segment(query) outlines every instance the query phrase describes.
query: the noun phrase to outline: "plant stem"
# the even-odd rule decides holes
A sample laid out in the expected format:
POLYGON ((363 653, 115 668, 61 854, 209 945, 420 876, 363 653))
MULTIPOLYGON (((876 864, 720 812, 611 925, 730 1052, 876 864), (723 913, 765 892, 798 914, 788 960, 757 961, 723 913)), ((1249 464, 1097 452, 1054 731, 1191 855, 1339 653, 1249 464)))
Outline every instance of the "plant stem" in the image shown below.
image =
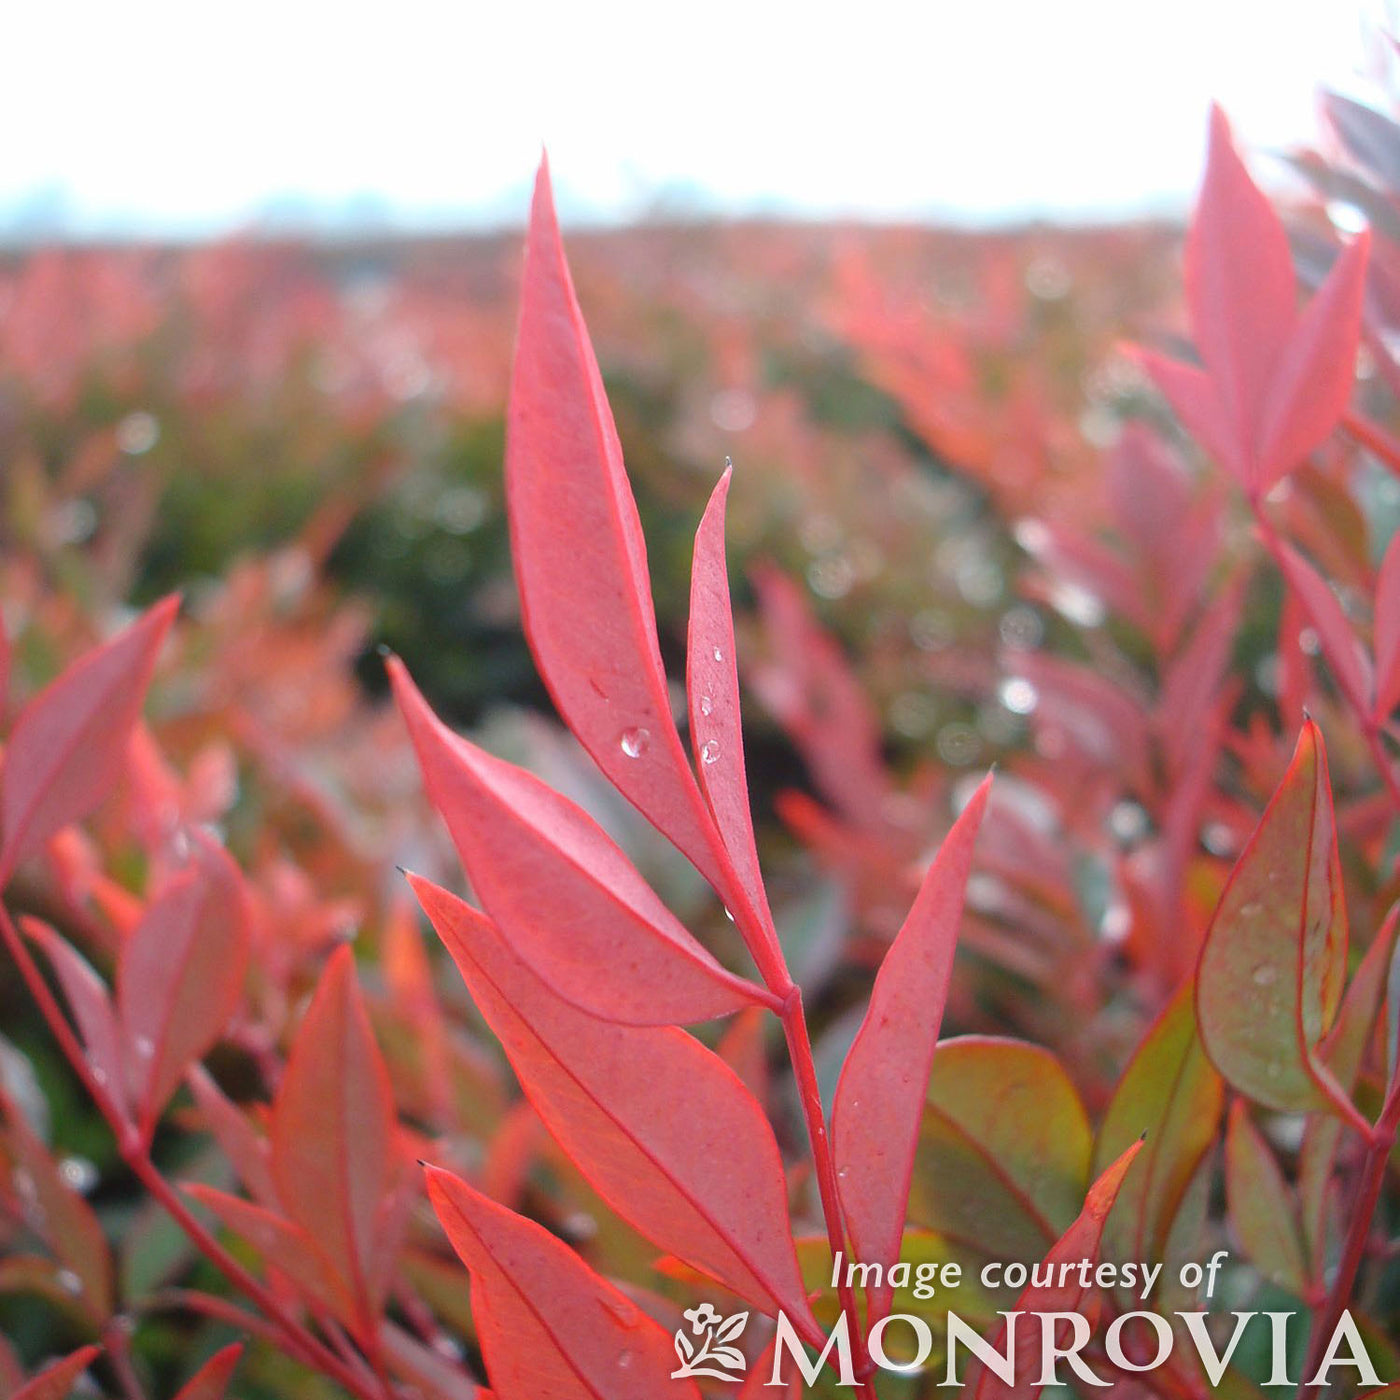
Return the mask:
POLYGON ((85 1053, 3 903, 0 903, 0 934, 41 1014, 84 1088, 116 1136, 119 1153, 135 1176, 181 1227, 193 1245, 276 1325, 283 1345, 290 1355, 333 1379, 360 1400, 384 1400, 380 1388, 366 1381, 296 1320, 264 1286, 220 1245, 190 1210, 174 1187, 162 1176, 149 1155, 148 1146, 122 1106, 95 1075, 85 1053))
POLYGON ((1367 449, 1389 470, 1400 476, 1400 441, 1369 419, 1349 410, 1342 416, 1341 425, 1346 432, 1367 449))

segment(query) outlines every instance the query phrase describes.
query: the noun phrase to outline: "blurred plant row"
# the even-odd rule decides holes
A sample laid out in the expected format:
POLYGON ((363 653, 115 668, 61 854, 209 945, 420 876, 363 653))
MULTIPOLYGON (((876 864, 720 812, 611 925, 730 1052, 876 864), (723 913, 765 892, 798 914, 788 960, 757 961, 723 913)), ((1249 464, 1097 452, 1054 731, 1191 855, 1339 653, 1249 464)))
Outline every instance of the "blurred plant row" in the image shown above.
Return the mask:
MULTIPOLYGON (((987 233, 766 226, 643 229, 572 238, 569 251, 645 526, 663 658, 683 673, 691 537, 724 458, 734 458, 728 527, 755 818, 778 931, 809 1010, 820 1086, 829 1101, 878 965, 935 851, 990 763, 1000 771, 978 848, 942 1034, 1016 1035, 1032 1043, 980 1063, 976 1040, 936 1059, 911 1204, 918 1248, 965 1257, 1039 1258, 1073 1219, 1111 1140, 1127 1132, 1124 1073, 1143 1042, 1181 1058, 1181 999, 1229 877, 1310 716, 1326 738, 1352 959, 1373 992, 1350 1074, 1372 1118, 1385 1089, 1386 915, 1398 896, 1396 571, 1379 572, 1400 515, 1400 126, 1382 112, 1335 97, 1289 213, 1295 265, 1319 285, 1361 215, 1371 232, 1360 354, 1341 421, 1283 473, 1224 451, 1127 342, 1212 363, 1197 293, 1182 299, 1178 229, 987 233), (1001 1077, 1013 1102, 994 1119, 975 1102, 978 1073, 1001 1077)), ((92 1046, 74 986, 109 981, 193 879, 245 921, 224 1017, 216 1003, 138 1152, 110 1130, 7 959, 0 1000, 0 1395, 16 1393, 45 1360, 94 1343, 90 1384, 126 1400, 175 1394, 211 1356, 210 1396, 241 1342, 240 1395, 337 1394, 318 1357, 298 1356, 151 1190, 152 1171, 282 1311, 308 1318, 348 1390, 386 1376, 397 1393, 463 1400, 485 1379, 463 1275, 410 1172, 385 1162, 373 1297, 344 1303, 299 1279, 268 1202, 313 1225, 317 1161, 296 1160, 276 1119, 295 1091, 312 1102, 337 1072, 292 1047, 372 1027, 354 1054, 383 1057, 389 1091, 361 1064, 364 1118, 345 1137, 391 1125, 413 1156, 451 1165, 487 1195, 543 1223, 671 1330, 704 1289, 611 1210, 545 1131, 394 867, 461 885, 456 858, 425 801, 405 727, 386 703, 381 644, 400 654, 440 713, 593 812, 672 910, 729 967, 742 958, 736 929, 698 873, 616 794, 554 717, 521 635, 499 470, 520 262, 515 238, 318 248, 245 242, 188 250, 36 250, 0 263, 0 556, 5 726, 70 663, 174 587, 184 598, 110 796, 9 871, 4 902, 92 1046)), ((1228 1149, 1216 1145, 1227 1092, 1202 1058, 1189 1109, 1201 1141, 1175 1164, 1173 1213, 1146 1221, 1151 1254, 1191 1191, 1197 1256, 1228 1245, 1232 1307, 1321 1307, 1365 1154, 1334 1141, 1320 1185, 1299 1112, 1234 1103, 1228 1149), (1241 1184, 1257 1183, 1291 1228, 1272 1233, 1244 1208, 1241 1184)), ((816 1284, 829 1267, 779 1038, 746 1013, 709 1038, 769 1112, 786 1153, 800 1256, 816 1284)), ((1386 1375, 1400 1376, 1389 1176, 1356 1306, 1386 1375)), ((1241 1353, 1232 1384, 1249 1394, 1269 1359, 1241 1353)))

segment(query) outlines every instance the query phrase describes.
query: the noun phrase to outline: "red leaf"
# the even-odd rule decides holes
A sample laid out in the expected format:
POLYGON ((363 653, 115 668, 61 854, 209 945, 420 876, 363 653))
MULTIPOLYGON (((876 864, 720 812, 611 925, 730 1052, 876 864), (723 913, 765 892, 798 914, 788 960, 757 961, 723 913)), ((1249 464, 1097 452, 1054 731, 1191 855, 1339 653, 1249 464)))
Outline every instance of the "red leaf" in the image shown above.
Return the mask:
POLYGON ((1237 152, 1223 110, 1212 109, 1206 177, 1185 249, 1187 293, 1196 343, 1217 391, 1236 449, 1236 459, 1249 474, 1243 485, 1258 489, 1258 449, 1265 408, 1278 359, 1294 325, 1296 285, 1287 238, 1281 220, 1251 178, 1237 152))
MULTIPOLYGON (((1135 1142, 1101 1174, 1089 1189, 1082 1212, 1045 1256, 1046 1262, 1078 1265, 1081 1260, 1097 1261, 1104 1226, 1116 1200, 1124 1178, 1143 1142, 1135 1142)), ((1016 1339, 1015 1385, 1007 1385, 988 1368, 983 1370, 974 1392, 974 1400, 1035 1400, 1043 1388, 1030 1378, 1039 1375, 1040 1330, 1022 1325, 1016 1339)), ((1080 1287, 1076 1271, 1063 1288, 1057 1283, 1045 1287, 1029 1286, 1020 1295, 1013 1310, 1022 1314, 1021 1323, 1038 1313, 1067 1312, 1091 1313, 1084 1300, 1094 1290, 1080 1287)), ((1004 1326, 996 1344, 999 1350, 1004 1348, 1004 1326)))
POLYGON ((130 732, 136 723, 162 642, 180 605, 178 598, 170 596, 113 639, 83 656, 23 708, 14 726, 0 771, 0 886, 7 882, 16 865, 59 829, 88 815, 101 801, 122 768, 130 732))
POLYGON ((195 1183, 185 1185, 183 1189, 217 1218, 226 1227, 255 1246, 267 1264, 283 1273, 305 1299, 324 1307, 349 1327, 359 1328, 358 1305, 321 1246, 321 1242, 307 1230, 283 1218, 280 1214, 211 1187, 195 1183))
POLYGON ((692 1037, 677 1028, 616 1026, 581 1012, 551 992, 514 953, 488 919, 448 892, 411 875, 412 887, 460 970, 477 1006, 503 1045, 523 1087, 546 1126, 608 1204, 654 1242, 765 1309, 783 1308, 798 1326, 810 1318, 791 1235, 782 1162, 767 1118, 730 1068, 692 1037))
POLYGON ((741 884, 766 933, 776 942, 756 848, 745 768, 735 641, 724 540, 725 508, 733 469, 727 468, 715 489, 696 535, 691 584, 687 661, 687 684, 690 728, 700 785, 741 884))
POLYGON ((355 1300, 355 1327, 361 1339, 373 1333, 381 1300, 371 1283, 380 1277, 381 1209, 397 1173, 397 1124, 389 1079, 359 993, 351 950, 343 945, 331 958, 296 1037, 273 1108, 271 1130, 273 1176, 287 1216, 314 1238, 355 1300))
POLYGON ((1378 574, 1375 609, 1376 720, 1385 722, 1400 703, 1400 530, 1396 531, 1386 551, 1378 574))
POLYGON ((1373 686, 1369 662, 1336 596, 1324 578, 1289 544, 1281 542, 1276 558, 1290 588, 1299 595, 1339 683, 1365 710, 1370 708, 1373 686))
POLYGON ((538 668, 562 717, 610 780, 724 893, 714 832, 672 719, 656 630, 643 535, 602 381, 567 267, 552 200, 547 164, 540 164, 528 235, 520 320, 508 411, 506 485, 513 559, 521 597, 524 626, 538 668))
POLYGON ((213 1047, 240 1002, 249 949, 249 910, 241 874, 227 853, 204 833, 195 833, 191 868, 175 875, 161 891, 122 948, 117 973, 117 1002, 126 1049, 130 1091, 143 1129, 147 1134, 189 1065, 213 1047))
POLYGON ((653 1400, 662 1394, 700 1400, 694 1382, 673 1383, 669 1378, 676 1359, 666 1331, 545 1229, 494 1203, 448 1172, 429 1166, 427 1176, 430 1199, 452 1245, 471 1273, 472 1308, 492 1385, 502 1400, 653 1400))
POLYGON ((233 1373, 242 1355, 243 1347, 241 1343, 232 1343, 214 1354, 179 1391, 174 1400, 222 1400, 233 1373))
POLYGON ((1215 383, 1209 375, 1195 367, 1146 350, 1138 352, 1138 358, 1186 428, 1212 458, 1233 475, 1242 486, 1247 486, 1249 478, 1248 459, 1236 438, 1219 398, 1215 383))
POLYGON ((123 1109, 126 1104, 125 1061, 122 1040, 107 986, 88 962, 70 943, 49 926, 36 918, 25 916, 20 921, 25 934, 43 950, 59 982, 79 1030, 94 1077, 123 1109))
POLYGON ((279 1204, 272 1176, 269 1144, 245 1114, 229 1101, 202 1065, 195 1065, 186 1078, 206 1128, 216 1140, 236 1172, 243 1186, 256 1201, 271 1209, 279 1204))
MULTIPOLYGON (((890 1267, 899 1260, 919 1130, 952 964, 973 849, 990 788, 990 775, 978 788, 943 843, 924 878, 916 900, 879 970, 866 1014, 843 1066, 833 1104, 831 1133, 843 1205, 856 1258, 890 1267)), ((885 1315, 893 1292, 884 1286, 871 1290, 872 1317, 885 1315)))
POLYGON ((431 801, 445 819, 473 885, 488 913, 540 978, 558 994, 593 1014, 635 1025, 695 1022, 723 1015, 755 1001, 773 1002, 768 992, 726 971, 669 912, 606 833, 581 809, 530 774, 488 754, 446 729, 433 715, 397 660, 388 666, 397 699, 413 739, 431 801))
POLYGON ((81 1374, 102 1351, 100 1346, 88 1345, 51 1365, 38 1375, 32 1378, 12 1395, 11 1400, 67 1400, 81 1374))
POLYGON ((1258 446, 1260 476, 1256 487, 1263 492, 1317 448, 1333 431, 1346 409, 1353 390, 1369 249, 1369 232, 1363 231, 1338 257, 1328 277, 1300 316, 1274 374, 1258 446))

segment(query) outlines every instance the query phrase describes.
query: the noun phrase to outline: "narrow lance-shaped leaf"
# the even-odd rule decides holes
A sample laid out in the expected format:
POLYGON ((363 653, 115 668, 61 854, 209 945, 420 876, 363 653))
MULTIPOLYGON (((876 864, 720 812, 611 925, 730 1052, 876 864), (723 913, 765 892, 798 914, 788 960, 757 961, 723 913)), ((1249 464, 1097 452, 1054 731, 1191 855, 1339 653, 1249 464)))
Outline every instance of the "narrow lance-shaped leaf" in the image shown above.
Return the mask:
MULTIPOLYGON (((1029 1285, 1017 1300, 1014 1310, 1022 1315, 1021 1321, 1038 1313, 1060 1312, 1081 1313, 1091 1320, 1098 1310, 1092 1306, 1094 1289, 1081 1286, 1080 1261, 1098 1261, 1103 1229, 1127 1174, 1142 1144, 1134 1143, 1099 1176, 1090 1188, 1081 1213, 1045 1256, 1047 1263, 1071 1265, 1062 1284, 1058 1270, 1052 1283, 1044 1287, 1029 1285)), ((1042 1390, 1036 1379, 1040 1374, 1040 1329, 1022 1326, 1016 1334, 1014 1384, 1008 1385, 988 1367, 983 1370, 974 1391, 974 1400, 1035 1400, 1042 1390)), ((1004 1349, 1004 1341, 997 1341, 998 1349, 1004 1349)))
POLYGON ((25 705, 14 725, 0 770, 0 886, 6 883, 15 866, 61 828, 86 816, 99 804, 120 772, 129 735, 137 720, 161 645, 179 606, 177 597, 166 599, 109 642, 87 653, 25 705))
POLYGON ((397 1126, 390 1082, 359 993, 351 950, 343 945, 331 958, 296 1037, 274 1104, 271 1127, 273 1177, 286 1214, 316 1240, 355 1299, 357 1334, 363 1339, 374 1332, 380 1301, 370 1282, 379 1276, 380 1213, 397 1167, 397 1126))
POLYGON ((117 1002, 126 1053, 130 1092, 144 1132, 150 1132, 159 1113, 192 1062, 203 1056, 215 1043, 239 1004, 248 957, 250 916, 241 873, 226 852, 206 834, 195 833, 190 868, 176 874, 152 902, 142 920, 123 945, 117 969, 117 1002))
POLYGON ((50 926, 35 918, 24 916, 20 921, 24 933, 43 950, 57 978, 79 1030, 93 1076, 119 1106, 125 1108, 127 1100, 125 1077, 126 1054, 116 1015, 105 983, 82 955, 50 926))
POLYGON ((750 904, 772 937, 772 919, 757 856, 745 767, 735 640, 724 536, 726 502, 733 471, 728 465, 711 498, 696 535, 692 570, 687 655, 687 689, 691 738, 702 790, 750 904))
POLYGON ((1371 707, 1373 687, 1369 662, 1336 596, 1325 580, 1312 565, 1287 543, 1283 543, 1278 553, 1278 562, 1290 588, 1297 593, 1335 675, 1343 688, 1364 710, 1371 707))
POLYGON ((1239 859, 1217 907, 1202 947, 1196 978, 1196 1012, 1203 1046, 1228 1083, 1260 1103, 1286 1112, 1331 1107, 1351 1118, 1356 1111, 1314 1052, 1334 1019, 1342 991, 1347 955, 1346 918, 1325 749, 1316 724, 1306 720, 1289 769, 1239 859))
MULTIPOLYGON (((952 965, 973 848, 989 794, 990 776, 983 781, 949 833, 926 874, 914 904, 880 968, 865 1017, 845 1061, 835 1094, 831 1132, 843 1206, 857 1259, 890 1267, 898 1261, 921 1117, 952 965)), ((871 1313, 881 1316, 888 1308, 891 1290, 886 1286, 871 1290, 871 1313)))
POLYGON ((429 1197, 449 1239, 471 1274, 472 1307, 492 1387, 501 1400, 650 1400, 662 1395, 700 1400, 694 1381, 673 1382, 669 1376, 676 1363, 669 1335, 620 1291, 593 1272, 572 1250, 542 1227, 494 1203, 450 1173, 427 1167, 429 1197))
POLYGON ((551 1133, 610 1207, 655 1243, 768 1311, 781 1307, 809 1337, 816 1336, 792 1241, 782 1164, 768 1119, 730 1068, 687 1033, 672 1027, 619 1026, 592 1017, 559 998, 528 969, 486 917, 432 883, 410 875, 412 887, 467 983, 472 998, 503 1046, 528 1097, 551 1133))
POLYGON ((755 1002, 775 1000, 765 990, 726 971, 667 910, 620 849, 585 812, 532 775, 490 755, 447 730, 432 713, 396 659, 389 667, 395 693, 414 743, 430 797, 447 824, 474 888, 490 916, 541 979, 560 995, 593 1014, 635 1025, 700 1022, 755 1002))
POLYGON ((243 1347, 241 1343, 233 1343, 216 1352, 186 1383, 176 1395, 175 1400, 222 1400, 234 1371, 242 1355, 243 1347))
POLYGON ((29 1380, 12 1395, 11 1400, 68 1400, 81 1375, 103 1350, 99 1345, 88 1345, 57 1361, 29 1380))
POLYGON ((513 559, 527 638, 544 682, 565 722, 614 784, 724 893, 725 881, 715 858, 715 835, 672 719, 653 610, 645 544, 614 423, 566 261, 553 205, 547 165, 541 163, 531 210, 516 353, 508 407, 506 486, 513 559))
POLYGON ((1397 530, 1386 551, 1378 574, 1375 609, 1375 645, 1376 693, 1375 716, 1378 722, 1385 722, 1400 703, 1400 530, 1397 530))
POLYGON ((1230 1110, 1226 1139, 1225 1172, 1229 1214, 1238 1244, 1262 1276, 1298 1296, 1304 1296, 1307 1286, 1307 1266, 1293 1198, 1275 1158, 1249 1116, 1247 1104, 1237 1099, 1230 1110))

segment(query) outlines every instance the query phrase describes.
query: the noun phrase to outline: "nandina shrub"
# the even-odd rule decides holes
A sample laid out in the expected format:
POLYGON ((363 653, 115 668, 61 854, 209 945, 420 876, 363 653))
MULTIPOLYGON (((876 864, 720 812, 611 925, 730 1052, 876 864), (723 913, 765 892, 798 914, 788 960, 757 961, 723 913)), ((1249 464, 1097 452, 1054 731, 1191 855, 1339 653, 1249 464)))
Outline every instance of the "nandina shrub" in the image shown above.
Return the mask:
MULTIPOLYGON (((773 568, 753 577, 768 639, 750 676, 806 761, 814 792, 785 798, 781 814, 838 891, 834 957, 785 929, 760 859, 745 770, 736 633, 725 548, 726 470, 697 526, 681 708, 665 672, 640 521, 541 171, 531 220, 509 409, 505 492, 525 633, 557 712, 609 785, 700 873, 729 917, 702 943, 567 787, 596 799, 596 779, 540 744, 553 784, 442 725, 398 661, 388 661, 400 718, 368 714, 349 690, 328 686, 293 724, 319 753, 350 733, 383 812, 418 804, 396 773, 406 732, 477 904, 414 871, 405 878, 461 977, 437 976, 403 893, 384 897, 322 775, 280 742, 278 703, 238 708, 237 744, 283 787, 237 863, 211 827, 234 806, 232 761, 197 733, 182 775, 139 717, 172 632, 203 627, 241 660, 207 663, 215 696, 257 685, 268 668, 348 661, 359 635, 335 614, 279 629, 279 573, 245 576, 221 617, 175 626, 175 601, 161 603, 13 708, 0 775, 0 932, 24 986, 108 1132, 135 1230, 126 1238, 36 1129, 36 1097, 8 1078, 2 1103, 10 1231, 0 1285, 53 1316, 74 1349, 35 1378, 22 1327, 0 1358, 14 1393, 60 1396, 90 1364, 106 1389, 135 1398, 158 1378, 189 1397, 223 1394, 247 1345, 247 1386, 300 1394, 313 1374, 353 1395, 696 1397, 747 1371, 741 1394, 788 1393, 935 1394, 949 1352, 979 1394, 1042 1389, 1041 1344, 1011 1314, 1083 1319, 1070 1385, 1145 1387, 1167 1398, 1270 1384, 1341 1385, 1392 1377, 1387 1185, 1400 1104, 1394 1045, 1395 707, 1400 697, 1400 541, 1358 560, 1346 458, 1324 455, 1352 394, 1368 242, 1354 239, 1301 312, 1283 226, 1250 180, 1217 114, 1204 190, 1187 246, 1188 310, 1200 368, 1154 353, 1142 362, 1220 473, 1198 482, 1146 427, 1125 434, 1093 498, 1019 522, 1027 604, 1046 600, 1083 628, 1083 652, 1007 646, 1003 672, 949 678, 972 693, 991 683, 1032 732, 995 777, 954 784, 890 769, 860 683, 793 583, 773 568), (1281 593, 1273 715, 1243 707, 1230 664, 1252 575, 1281 593), (182 1318, 202 1364, 162 1368, 138 1343, 154 1317, 182 1318), (1167 1319, 1178 1343, 1154 1366, 1121 1324, 1142 1306, 1167 1319), (879 1368, 893 1319, 930 1343, 915 1374, 879 1368), (1290 1351, 1236 1327, 1238 1310, 1296 1316, 1290 1351), (341 936, 360 908, 376 909, 375 956, 361 971, 341 936), (972 1328, 1007 1350, 1012 1372, 966 1367, 972 1328), (1216 1312, 1221 1375, 1185 1316, 1216 1312), (1373 607, 1343 607, 1327 569, 1364 586, 1373 607), (1228 1251, 1220 1291, 1181 1272, 1228 1251), (1116 1262, 1140 1271, 1095 1282, 1087 1268, 1116 1262)), ((407 866, 437 858, 409 818, 396 853, 407 866)))

